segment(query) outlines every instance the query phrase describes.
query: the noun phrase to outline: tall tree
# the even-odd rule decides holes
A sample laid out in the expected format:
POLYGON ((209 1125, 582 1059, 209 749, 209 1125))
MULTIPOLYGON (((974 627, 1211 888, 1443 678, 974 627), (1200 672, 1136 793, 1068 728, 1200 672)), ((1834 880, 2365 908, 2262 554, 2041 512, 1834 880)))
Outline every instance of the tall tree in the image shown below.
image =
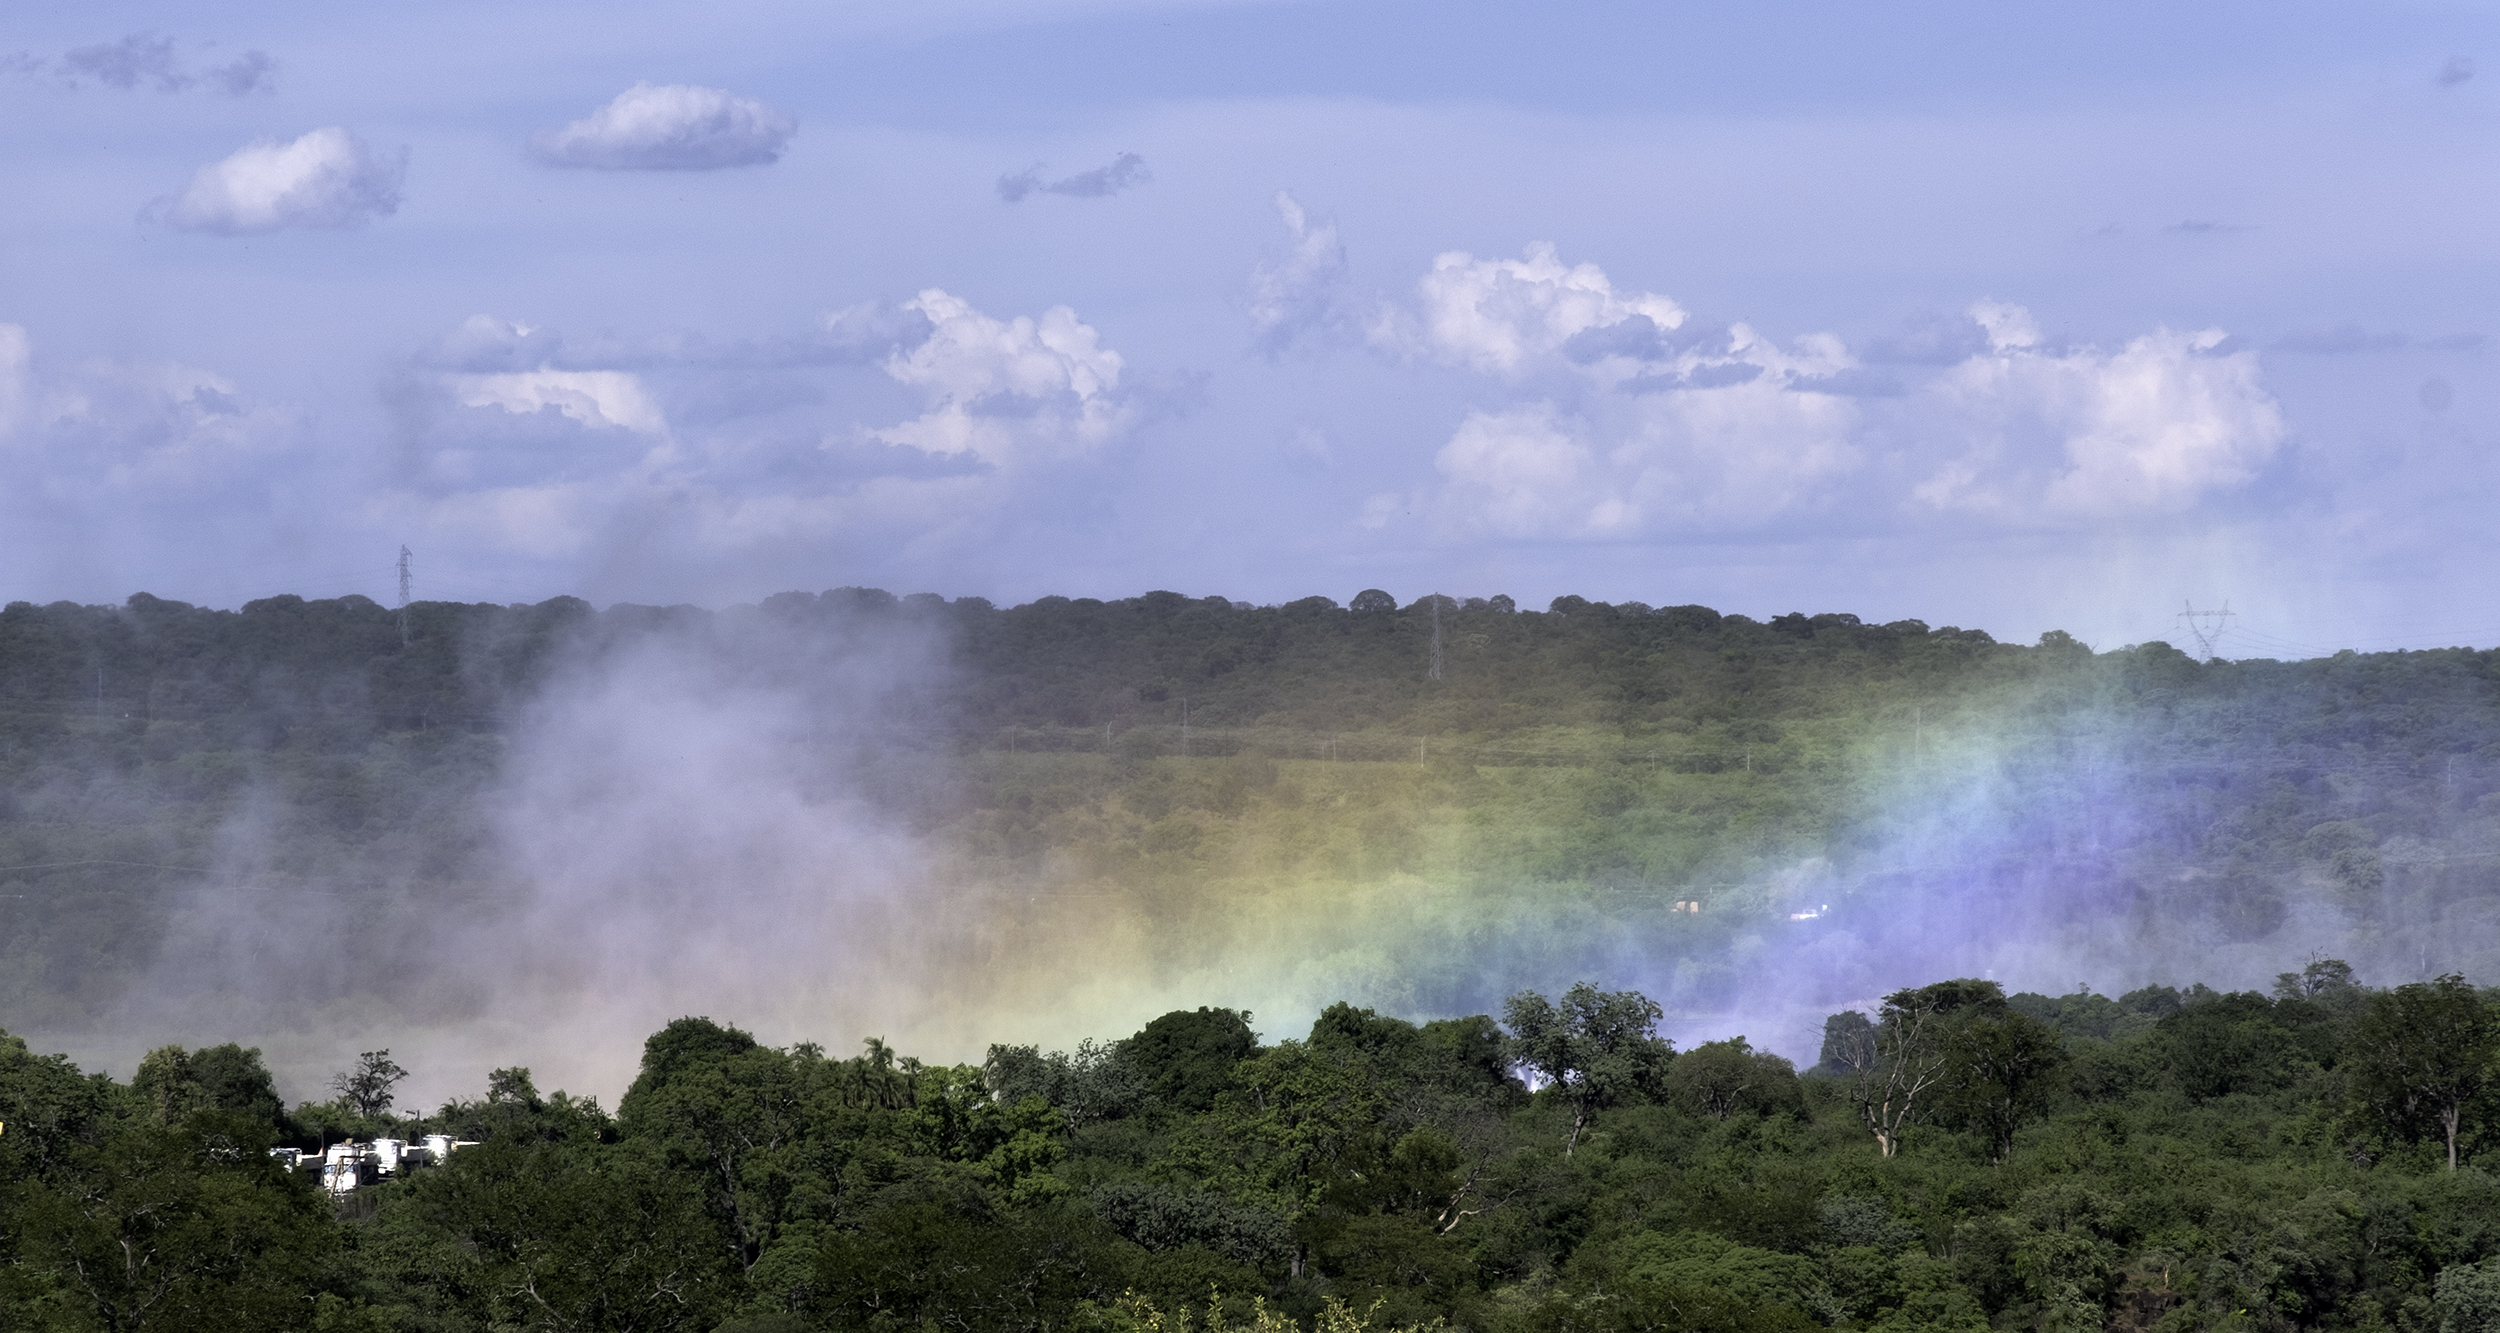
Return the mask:
POLYGON ((1505 1003, 1504 1020, 1511 1033, 1509 1051, 1514 1064, 1531 1070, 1571 1108, 1573 1117, 1564 1155, 1569 1158, 1594 1112, 1638 1096, 1657 1092, 1675 1052, 1671 1043, 1653 1033, 1663 1007, 1638 991, 1602 992, 1586 981, 1575 984, 1558 1003, 1529 990, 1514 995, 1505 1003))
POLYGON ((1945 1104, 1965 1126, 1982 1134, 1989 1143, 1992 1162, 2001 1165, 2010 1157, 2017 1128, 2042 1109, 2051 1076, 2067 1062, 2063 1040, 2057 1030, 2033 1017, 2007 1009, 1983 1010, 1955 1026, 1946 1045, 1948 1054, 1943 1091, 1945 1104))
POLYGON ((388 1048, 360 1053, 354 1069, 334 1075, 331 1086, 339 1095, 342 1107, 357 1116, 371 1118, 387 1114, 395 1103, 395 1087, 409 1072, 391 1060, 388 1048))
POLYGON ((2460 975, 2448 974, 2428 983, 2414 983, 2370 995, 2348 1039, 2347 1059, 2351 1067, 2350 1094, 2361 1117, 2412 1141, 2435 1125, 2444 1136, 2449 1170, 2458 1164, 2458 1141, 2464 1112, 2491 1082, 2494 1056, 2500 1053, 2500 1017, 2460 975))
POLYGON ((1875 1022, 1864 1025, 1827 1023, 1827 1040, 1839 1042, 1838 1060, 1851 1075, 1851 1101, 1885 1157, 1895 1156, 1906 1129, 1934 1112, 1938 1088, 1946 1079, 1952 1054, 1951 1038, 1959 1016, 2001 1015, 2006 1010, 2002 991, 1992 980, 1958 979, 1895 992, 1887 997, 1875 1022))

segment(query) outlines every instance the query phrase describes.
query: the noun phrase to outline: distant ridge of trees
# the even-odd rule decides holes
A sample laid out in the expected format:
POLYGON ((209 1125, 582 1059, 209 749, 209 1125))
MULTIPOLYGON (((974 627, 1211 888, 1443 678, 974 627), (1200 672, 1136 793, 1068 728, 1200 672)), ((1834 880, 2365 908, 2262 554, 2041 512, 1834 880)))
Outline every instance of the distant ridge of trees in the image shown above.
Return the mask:
MULTIPOLYGON (((2158 641, 2099 653, 2055 630, 2022 646, 1970 629, 1791 612, 1760 621, 1703 608, 1557 598, 1541 612, 1489 598, 1316 597, 1265 607, 1162 591, 1116 600, 1044 597, 1020 606, 843 587, 730 608, 416 603, 401 615, 366 598, 266 598, 223 612, 137 595, 120 607, 8 604, 0 622, 0 1011, 68 1025, 105 1010, 150 963, 161 926, 215 861, 218 831, 247 808, 276 856, 256 890, 275 904, 301 884, 420 939, 433 903, 510 897, 481 805, 536 705, 661 642, 705 655, 706 671, 799 698, 844 766, 825 781, 884 807, 964 884, 1044 896, 1075 875, 1109 912, 1184 902, 1246 922, 1262 907, 1423 884, 1447 904, 1446 939, 1396 949, 1401 985, 1451 1010, 1490 1004, 1488 988, 1607 965, 1615 950, 1679 966, 1678 1007, 1720 1003, 1744 982, 1723 956, 1739 932, 1805 912, 1876 957, 1925 947, 1913 924, 1936 911, 1974 931, 2073 930, 2153 951, 2265 942, 2303 913, 2342 920, 2428 975, 2500 962, 2500 652, 2464 649, 2204 663, 2158 641), (1459 926, 1479 908, 1519 922, 1492 977, 1459 926), (833 661, 882 683, 872 704, 808 695, 833 661), (1811 885, 1776 875, 1817 865, 1811 885)), ((355 968, 358 984, 395 985, 389 968, 355 968)), ((1345 994, 1384 978, 1332 981, 1345 994)))

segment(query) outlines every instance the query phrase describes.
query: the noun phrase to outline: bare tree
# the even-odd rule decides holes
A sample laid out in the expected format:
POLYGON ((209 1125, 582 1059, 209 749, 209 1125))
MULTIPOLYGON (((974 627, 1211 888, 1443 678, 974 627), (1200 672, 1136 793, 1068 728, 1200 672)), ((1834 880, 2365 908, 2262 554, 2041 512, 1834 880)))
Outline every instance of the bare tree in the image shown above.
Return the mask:
POLYGON ((1933 1112, 1933 1095, 1946 1076, 1951 1057, 1947 1028, 1955 1012, 1975 1007, 2000 1011, 2004 1004, 2001 990, 1994 982, 1965 978, 1897 992, 1886 998, 1875 1023, 1826 1029, 1840 1048, 1832 1053, 1852 1074, 1851 1100, 1886 1158, 1896 1154, 1905 1130, 1933 1112))

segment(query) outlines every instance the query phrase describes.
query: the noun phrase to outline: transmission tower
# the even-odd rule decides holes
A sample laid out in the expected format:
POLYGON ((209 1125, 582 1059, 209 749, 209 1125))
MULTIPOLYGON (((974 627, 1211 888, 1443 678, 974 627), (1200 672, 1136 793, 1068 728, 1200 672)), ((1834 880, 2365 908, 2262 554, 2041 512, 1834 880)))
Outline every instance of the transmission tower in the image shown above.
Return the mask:
POLYGON ((2198 643, 2198 657, 2200 661, 2212 661, 2215 656, 2215 648, 2226 631, 2228 621, 2233 618, 2226 599, 2218 611, 2197 611, 2191 602, 2186 603, 2179 619, 2198 643))
POLYGON ((398 600, 397 615, 404 647, 408 646, 411 640, 408 610, 410 602, 412 581, 411 564, 412 552, 403 544, 399 551, 396 567, 398 586, 398 600))
POLYGON ((1439 681, 1443 679, 1443 641, 1441 619, 1442 596, 1436 593, 1431 596, 1431 641, 1428 680, 1439 681))

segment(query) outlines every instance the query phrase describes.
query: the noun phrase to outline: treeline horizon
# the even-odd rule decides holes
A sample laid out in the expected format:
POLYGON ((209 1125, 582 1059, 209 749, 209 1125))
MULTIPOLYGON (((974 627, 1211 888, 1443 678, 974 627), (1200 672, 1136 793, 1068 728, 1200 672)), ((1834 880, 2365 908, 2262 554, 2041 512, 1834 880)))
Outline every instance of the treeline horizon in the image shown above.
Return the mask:
POLYGON ((1801 1333, 1805 1330, 2176 1329, 2479 1330, 2500 1300, 2500 993, 2455 978, 2374 988, 2339 959, 2313 958, 2260 992, 2148 986, 2124 995, 2016 993, 1975 977, 1929 983, 1830 1017, 1819 1062, 1804 1071, 1733 1036, 1679 1050, 1655 1033, 1659 1004, 1637 990, 1512 994, 1499 1012, 1412 1022, 1336 1002, 1303 1035, 1263 1043, 1236 1009, 1176 1009, 1125 1038, 1056 1051, 998 1043, 980 1064, 926 1064, 873 1038, 847 1059, 808 1041, 777 1049, 712 1018, 683 1017, 654 1034, 619 1106, 537 1089, 527 1068, 493 1069, 481 1094, 400 1115, 389 1051, 366 1051, 337 1074, 332 1100, 284 1109, 256 1049, 158 1047, 125 1085, 0 1037, 0 1311, 10 1327, 464 1333, 510 1328, 758 1333, 894 1329, 1381 1333, 1398 1328, 1504 1333, 1801 1333), (445 1161, 333 1197, 267 1149, 433 1132, 470 1141, 445 1161))

